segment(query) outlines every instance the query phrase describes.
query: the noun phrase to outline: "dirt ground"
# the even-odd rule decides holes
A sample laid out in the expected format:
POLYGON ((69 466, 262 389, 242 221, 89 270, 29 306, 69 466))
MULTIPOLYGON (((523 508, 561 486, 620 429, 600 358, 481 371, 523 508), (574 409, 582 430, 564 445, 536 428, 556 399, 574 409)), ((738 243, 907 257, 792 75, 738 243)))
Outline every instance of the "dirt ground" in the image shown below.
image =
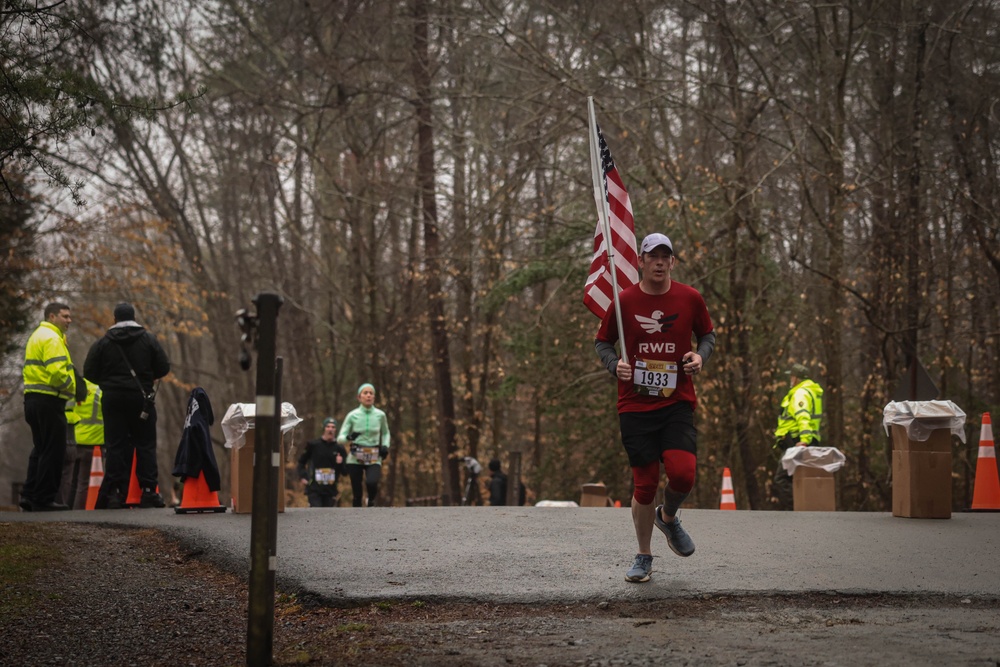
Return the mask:
MULTIPOLYGON (((801 596, 709 596, 642 603, 615 601, 561 605, 432 604, 416 600, 337 609, 278 591, 276 598, 272 665, 566 665, 963 665, 1000 666, 1000 605, 997 598, 929 597, 830 594, 801 596)), ((0 666, 46 665, 231 666, 246 664, 247 577, 221 571, 152 531, 69 524, 0 523, 0 666)))

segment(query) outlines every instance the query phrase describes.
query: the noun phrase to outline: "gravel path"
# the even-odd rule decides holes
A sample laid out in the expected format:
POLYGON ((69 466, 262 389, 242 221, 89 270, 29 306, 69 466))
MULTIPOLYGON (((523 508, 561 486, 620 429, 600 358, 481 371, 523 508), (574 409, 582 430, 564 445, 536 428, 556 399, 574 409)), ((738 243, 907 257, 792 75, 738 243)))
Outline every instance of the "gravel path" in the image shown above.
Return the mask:
MULTIPOLYGON (((235 577, 208 568, 189 557, 152 530, 120 530, 73 524, 37 524, 29 528, 38 532, 39 543, 63 552, 55 565, 37 571, 28 591, 2 590, 0 664, 12 666, 41 665, 133 665, 170 667, 245 664, 246 586, 235 577), (25 604, 11 604, 18 599, 25 604)), ((11 523, 0 530, 11 530, 11 523)))
MULTIPOLYGON (((449 667, 526 665, 603 667, 615 665, 901 665, 1000 665, 1000 617, 997 597, 857 595, 844 594, 709 596, 640 602, 609 600, 597 603, 519 605, 424 603, 418 600, 368 602, 353 608, 330 608, 278 592, 275 603, 274 665, 445 665, 449 667)), ((12 523, 0 524, 0 666, 191 667, 234 667, 246 664, 247 579, 218 569, 153 530, 63 523, 12 523), (16 574, 18 564, 48 562, 30 578, 16 574)))

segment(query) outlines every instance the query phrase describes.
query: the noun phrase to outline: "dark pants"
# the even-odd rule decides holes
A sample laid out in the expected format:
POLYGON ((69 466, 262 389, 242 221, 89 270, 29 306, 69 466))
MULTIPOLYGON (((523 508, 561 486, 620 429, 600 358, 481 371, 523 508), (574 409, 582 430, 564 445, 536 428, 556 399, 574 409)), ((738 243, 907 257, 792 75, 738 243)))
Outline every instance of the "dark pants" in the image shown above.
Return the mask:
POLYGON ((71 504, 69 500, 65 501, 70 505, 72 509, 86 509, 86 504, 89 493, 89 490, 94 451, 100 445, 77 445, 76 450, 77 472, 77 479, 75 489, 75 496, 71 504))
POLYGON ((335 507, 337 502, 338 495, 337 490, 335 485, 309 485, 306 492, 310 507, 335 507))
POLYGON ((788 511, 793 510, 793 484, 792 479, 781 464, 781 459, 788 448, 795 446, 798 442, 798 435, 787 434, 777 442, 774 448, 776 454, 777 462, 772 487, 772 495, 775 500, 775 509, 781 511, 788 511))
POLYGON ((158 470, 156 458, 156 425, 157 417, 155 407, 150 409, 146 420, 140 418, 144 403, 144 399, 137 389, 131 392, 120 392, 108 391, 103 393, 102 401, 105 441, 104 479, 97 499, 97 509, 105 508, 109 497, 117 497, 123 505, 128 495, 133 457, 136 461, 136 477, 142 490, 155 491, 158 483, 158 470))
POLYGON ((77 448, 75 444, 69 443, 66 447, 62 468, 60 489, 57 500, 67 505, 73 510, 78 480, 78 468, 79 464, 77 448))
POLYGON ((354 507, 362 507, 363 493, 366 487, 368 495, 368 507, 375 506, 379 483, 381 476, 381 465, 348 464, 347 468, 351 481, 354 507))
POLYGON ((25 419, 31 428, 33 445, 29 458, 26 480, 21 491, 21 497, 37 505, 45 505, 54 502, 60 487, 63 461, 66 450, 67 423, 64 410, 66 401, 57 397, 31 392, 24 395, 24 407, 25 419))

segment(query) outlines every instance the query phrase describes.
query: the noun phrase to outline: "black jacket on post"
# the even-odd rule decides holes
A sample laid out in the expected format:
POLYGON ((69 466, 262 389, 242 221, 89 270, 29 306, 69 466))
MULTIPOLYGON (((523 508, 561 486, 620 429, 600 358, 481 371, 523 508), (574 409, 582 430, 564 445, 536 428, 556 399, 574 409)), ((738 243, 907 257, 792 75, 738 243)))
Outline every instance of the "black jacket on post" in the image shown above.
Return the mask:
POLYGON ((102 338, 95 342, 89 351, 84 364, 84 377, 100 386, 103 392, 123 392, 140 389, 132 376, 129 367, 133 368, 145 394, 152 391, 154 381, 167 375, 170 370, 170 362, 165 352, 154 335, 133 320, 114 324, 102 338))
POLYGON ((198 387, 192 390, 188 403, 187 415, 178 450, 176 454, 172 475, 183 479, 196 478, 202 473, 210 491, 218 492, 221 487, 221 477, 211 441, 210 427, 214 422, 214 415, 208 395, 203 388, 198 387))

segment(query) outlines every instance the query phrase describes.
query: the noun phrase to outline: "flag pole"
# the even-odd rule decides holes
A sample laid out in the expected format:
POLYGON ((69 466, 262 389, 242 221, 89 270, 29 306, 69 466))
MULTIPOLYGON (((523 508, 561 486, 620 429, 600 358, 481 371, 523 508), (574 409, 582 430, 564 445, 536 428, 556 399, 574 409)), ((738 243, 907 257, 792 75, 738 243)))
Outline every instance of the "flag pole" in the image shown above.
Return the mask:
POLYGON ((624 339, 622 318, 620 306, 614 250, 610 227, 610 213, 606 189, 604 183, 605 179, 600 152, 595 110, 592 96, 588 96, 590 151, 595 202, 597 206, 600 223, 602 227, 613 291, 613 298, 619 336, 621 357, 624 362, 629 363, 624 339))

